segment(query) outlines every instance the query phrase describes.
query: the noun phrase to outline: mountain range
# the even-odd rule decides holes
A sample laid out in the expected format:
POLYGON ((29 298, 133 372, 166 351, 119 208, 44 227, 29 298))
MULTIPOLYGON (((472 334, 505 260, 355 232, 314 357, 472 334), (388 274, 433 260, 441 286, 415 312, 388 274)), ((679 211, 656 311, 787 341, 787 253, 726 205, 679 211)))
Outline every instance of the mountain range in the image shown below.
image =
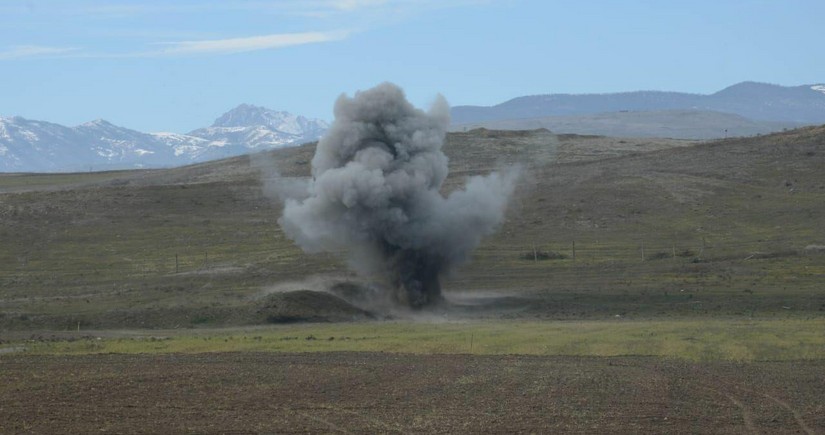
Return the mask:
MULTIPOLYGON (((731 136, 753 136, 806 125, 825 123, 825 85, 819 84, 788 87, 754 82, 743 82, 709 95, 673 92, 645 91, 605 94, 553 94, 518 97, 494 106, 455 106, 451 112, 454 132, 479 127, 516 130, 546 128, 556 133, 592 134, 625 137, 663 137, 681 139, 710 139, 731 136)), ((172 133, 145 133, 114 125, 104 120, 91 121, 74 127, 16 117, 0 118, 0 172, 52 172, 176 166, 268 149, 293 146, 319 139, 329 127, 328 122, 243 103, 219 117, 211 126, 197 129, 186 134, 172 133)))
POLYGON ((210 127, 200 128, 186 134, 170 133, 145 133, 114 125, 104 120, 96 120, 73 127, 18 117, 0 118, 0 172, 53 172, 175 166, 237 155, 259 150, 296 145, 318 139, 329 126, 327 122, 247 104, 242 104, 219 117, 210 127))
POLYGON ((518 97, 494 106, 456 106, 451 110, 453 124, 465 124, 494 121, 560 116, 589 115, 608 112, 641 112, 677 110, 708 111, 733 114, 752 120, 806 124, 825 124, 825 85, 819 84, 788 87, 763 83, 743 82, 709 95, 672 92, 650 91, 598 94, 553 94, 518 97))

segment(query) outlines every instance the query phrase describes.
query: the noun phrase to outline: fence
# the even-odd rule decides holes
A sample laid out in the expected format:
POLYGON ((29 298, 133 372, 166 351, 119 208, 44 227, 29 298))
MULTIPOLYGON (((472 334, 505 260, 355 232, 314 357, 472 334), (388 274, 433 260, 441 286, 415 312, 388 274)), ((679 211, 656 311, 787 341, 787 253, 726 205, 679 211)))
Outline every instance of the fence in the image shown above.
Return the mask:
POLYGON ((812 249, 815 245, 788 237, 768 239, 725 241, 703 239, 689 240, 647 242, 643 240, 628 242, 608 242, 573 240, 562 242, 537 242, 528 246, 508 245, 483 246, 474 251, 474 257, 486 259, 497 258, 503 260, 518 258, 523 260, 536 262, 558 260, 585 262, 643 262, 682 258, 697 262, 728 259, 733 260, 739 259, 744 260, 774 257, 814 254, 822 250, 812 249))
MULTIPOLYGON (((634 241, 625 243, 573 240, 561 242, 539 241, 530 245, 501 245, 485 244, 474 250, 472 259, 487 264, 491 262, 504 265, 553 262, 583 264, 594 263, 625 264, 670 261, 699 262, 722 260, 751 260, 764 258, 814 255, 822 253, 825 249, 805 249, 810 243, 788 238, 774 238, 766 240, 738 241, 683 240, 671 242, 656 242, 634 241)), ((10 262, 0 265, 0 286, 13 285, 15 280, 22 276, 37 275, 48 281, 87 278, 94 281, 96 276, 145 277, 228 271, 242 271, 250 267, 288 268, 307 263, 331 263, 331 257, 343 258, 345 253, 316 255, 302 254, 297 248, 291 246, 279 249, 239 250, 234 252, 184 249, 174 252, 169 248, 162 252, 122 253, 99 254, 100 261, 91 261, 90 257, 78 261, 71 258, 18 258, 18 262, 10 262)))

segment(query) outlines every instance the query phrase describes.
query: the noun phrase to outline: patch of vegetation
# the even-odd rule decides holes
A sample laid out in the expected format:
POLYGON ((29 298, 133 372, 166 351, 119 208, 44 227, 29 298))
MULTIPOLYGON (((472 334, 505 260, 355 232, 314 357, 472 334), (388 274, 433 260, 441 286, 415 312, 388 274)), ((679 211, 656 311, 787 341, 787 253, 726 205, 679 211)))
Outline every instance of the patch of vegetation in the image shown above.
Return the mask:
POLYGON ((213 321, 214 320, 210 317, 206 315, 198 315, 193 318, 192 317, 191 323, 194 325, 204 325, 209 323, 213 321))
POLYGON ((648 256, 647 257, 648 260, 660 260, 664 259, 673 258, 672 254, 665 251, 659 251, 657 252, 652 254, 648 256))
POLYGON ((825 358, 825 320, 712 320, 636 321, 619 319, 611 321, 538 322, 530 321, 469 322, 435 324, 412 322, 382 322, 335 324, 294 324, 265 328, 225 330, 168 331, 147 337, 135 336, 92 338, 85 340, 28 340, 5 343, 4 346, 24 346, 27 353, 44 354, 129 353, 188 353, 254 351, 275 352, 372 351, 424 354, 457 353, 496 355, 520 354, 527 355, 612 356, 656 356, 701 361, 725 360, 748 361, 815 359, 825 358))
POLYGON ((525 252, 520 255, 520 258, 524 260, 536 261, 557 260, 561 260, 566 259, 569 257, 561 252, 552 251, 534 250, 536 251, 531 251, 525 252))
POLYGON ((0 174, 0 192, 31 190, 41 188, 62 188, 78 186, 105 181, 116 180, 120 177, 129 177, 141 172, 151 172, 149 171, 134 171, 123 170, 119 171, 105 171, 82 173, 45 173, 41 174, 23 173, 0 174))

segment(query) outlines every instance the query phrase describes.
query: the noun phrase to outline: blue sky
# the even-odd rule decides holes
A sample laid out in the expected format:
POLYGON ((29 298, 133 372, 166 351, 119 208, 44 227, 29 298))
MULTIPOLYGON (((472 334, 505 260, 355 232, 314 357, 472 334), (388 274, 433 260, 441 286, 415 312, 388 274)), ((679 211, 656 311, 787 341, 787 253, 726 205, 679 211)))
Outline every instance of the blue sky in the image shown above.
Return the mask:
POLYGON ((217 116, 243 102, 330 120, 335 97, 390 80, 400 85, 414 104, 426 107, 439 92, 452 104, 492 105, 520 95, 658 90, 710 93, 746 79, 792 86, 825 82, 825 1, 747 1, 725 0, 660 1, 400 0, 209 0, 189 1, 1 0, 0 5, 0 116, 18 116, 72 125, 99 118, 137 130, 184 132, 210 124, 217 116))

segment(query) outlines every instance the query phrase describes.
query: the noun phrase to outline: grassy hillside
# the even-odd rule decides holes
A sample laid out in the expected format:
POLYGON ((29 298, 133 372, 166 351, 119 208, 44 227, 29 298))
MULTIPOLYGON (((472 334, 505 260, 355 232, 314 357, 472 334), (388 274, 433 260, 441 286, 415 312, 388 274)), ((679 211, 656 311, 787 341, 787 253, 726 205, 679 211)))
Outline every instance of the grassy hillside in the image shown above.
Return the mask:
MULTIPOLYGON (((551 135, 548 131, 506 132, 483 130, 450 134, 445 148, 452 170, 444 191, 460 187, 464 177, 513 163, 524 164, 523 178, 502 231, 482 245, 471 263, 453 273, 445 283, 446 294, 470 300, 483 296, 505 311, 488 309, 490 304, 468 312, 473 316, 565 319, 630 317, 651 318, 720 316, 775 317, 822 317, 825 313, 825 227, 820 220, 825 213, 825 127, 813 127, 768 136, 699 143, 684 141, 551 135)), ((307 177, 314 146, 308 146, 167 170, 80 174, 0 175, 0 328, 5 329, 217 326, 250 323, 260 299, 273 287, 313 287, 306 277, 349 277, 344 261, 331 255, 306 256, 283 236, 277 224, 281 206, 269 189, 279 181, 272 168, 285 177, 307 177)))
POLYGON ((551 305, 571 315, 588 315, 601 309, 619 314, 683 314, 786 315, 793 313, 822 314, 825 309, 822 284, 825 261, 820 245, 825 244, 825 227, 818 222, 825 211, 825 179, 820 172, 825 162, 825 129, 820 127, 757 138, 728 140, 607 159, 544 166, 537 172, 503 231, 478 252, 479 261, 465 271, 469 278, 464 288, 483 286, 505 288, 514 284, 550 295, 551 305), (565 260, 525 261, 517 257, 524 253, 529 260, 533 243, 538 250, 567 255, 565 260), (498 283, 490 271, 507 267, 509 277, 498 283))

